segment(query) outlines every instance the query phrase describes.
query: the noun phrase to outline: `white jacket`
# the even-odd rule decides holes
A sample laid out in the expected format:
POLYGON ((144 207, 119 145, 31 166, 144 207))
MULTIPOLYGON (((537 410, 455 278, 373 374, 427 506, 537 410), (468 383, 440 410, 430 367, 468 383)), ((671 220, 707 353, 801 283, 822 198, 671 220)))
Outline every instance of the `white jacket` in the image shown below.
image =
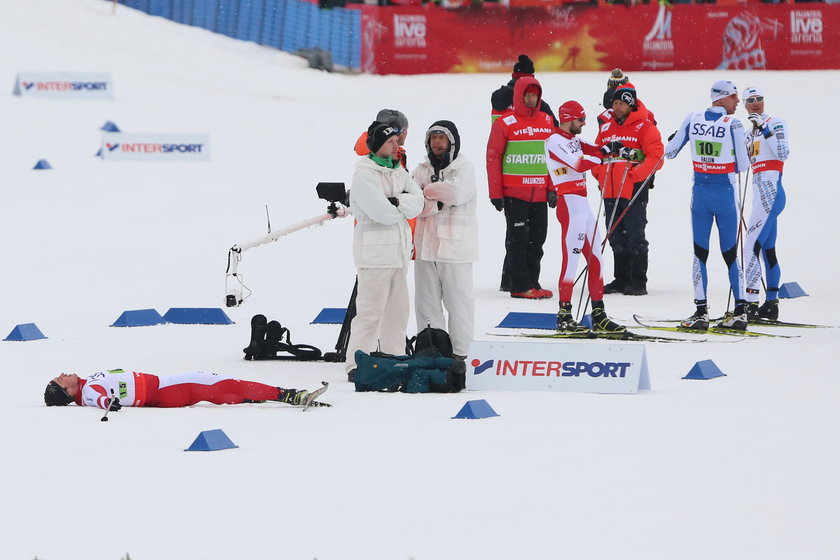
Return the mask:
POLYGON ((478 233, 476 214, 477 199, 474 166, 459 154, 441 173, 443 180, 434 183, 430 180, 435 171, 428 158, 414 169, 412 177, 421 187, 426 200, 425 208, 418 219, 415 230, 415 255, 418 260, 454 263, 472 263, 478 259, 478 233), (443 209, 438 209, 438 201, 443 202, 443 209))
POLYGON ((351 185, 350 196, 351 210, 357 222, 354 232, 353 250, 355 265, 359 268, 399 268, 408 266, 412 254, 411 232, 406 220, 417 216, 423 209, 423 195, 421 190, 402 167, 391 169, 379 165, 366 156, 357 162, 351 185), (388 197, 397 197, 400 205, 396 207, 389 202, 388 197))

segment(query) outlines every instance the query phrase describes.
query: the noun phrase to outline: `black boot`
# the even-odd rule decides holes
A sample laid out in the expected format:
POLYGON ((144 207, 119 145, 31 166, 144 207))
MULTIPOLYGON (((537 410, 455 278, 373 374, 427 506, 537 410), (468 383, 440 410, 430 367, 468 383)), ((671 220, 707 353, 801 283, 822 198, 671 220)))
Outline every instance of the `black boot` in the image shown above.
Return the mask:
POLYGON ((631 264, 630 254, 624 249, 620 247, 613 247, 614 265, 614 280, 605 286, 604 293, 623 293, 631 284, 631 264))
POLYGON ((779 313, 779 300, 777 299, 775 300, 766 300, 765 303, 760 306, 758 310, 759 318, 770 321, 778 321, 779 313))
POLYGON ((646 285, 647 281, 648 257, 648 252, 646 248, 636 253, 632 253, 629 259, 630 280, 628 285, 622 293, 625 295, 647 295, 646 285))
POLYGON ((252 317, 251 324, 251 339, 248 347, 244 348, 245 358, 247 360, 252 360, 261 353, 265 343, 267 322, 267 318, 261 314, 257 314, 252 317))

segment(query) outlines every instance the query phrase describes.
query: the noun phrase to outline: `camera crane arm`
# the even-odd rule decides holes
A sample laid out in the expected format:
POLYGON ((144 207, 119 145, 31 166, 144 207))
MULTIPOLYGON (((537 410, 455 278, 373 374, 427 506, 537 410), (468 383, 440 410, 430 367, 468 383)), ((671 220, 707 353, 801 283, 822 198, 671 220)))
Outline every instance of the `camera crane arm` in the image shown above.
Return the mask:
POLYGON ((319 197, 330 202, 327 213, 304 220, 282 229, 267 234, 247 242, 233 245, 228 252, 228 261, 226 273, 226 307, 235 307, 241 305, 251 292, 242 282, 242 275, 238 273, 238 265, 244 251, 269 243, 276 241, 280 238, 300 230, 323 224, 335 218, 344 217, 351 214, 349 207, 343 206, 339 207, 337 203, 345 203, 348 197, 344 187, 344 183, 318 183, 317 190, 319 197), (241 288, 237 287, 229 288, 227 282, 231 280, 235 280, 241 288), (243 290, 247 290, 247 295, 243 294, 243 290))

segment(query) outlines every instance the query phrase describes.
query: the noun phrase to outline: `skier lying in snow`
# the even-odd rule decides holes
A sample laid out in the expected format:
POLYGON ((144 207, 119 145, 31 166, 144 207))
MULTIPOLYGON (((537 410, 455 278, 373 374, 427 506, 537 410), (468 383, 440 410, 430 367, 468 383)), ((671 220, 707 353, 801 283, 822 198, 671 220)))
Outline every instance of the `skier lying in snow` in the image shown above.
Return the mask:
POLYGON ((148 374, 115 369, 95 373, 83 379, 75 374, 61 374, 49 382, 44 393, 44 399, 47 406, 63 406, 73 402, 81 406, 94 406, 115 411, 123 406, 172 408, 190 406, 202 401, 218 404, 236 404, 275 401, 296 405, 310 404, 322 391, 309 391, 276 387, 256 382, 235 379, 228 376, 212 373, 196 372, 164 377, 148 374))

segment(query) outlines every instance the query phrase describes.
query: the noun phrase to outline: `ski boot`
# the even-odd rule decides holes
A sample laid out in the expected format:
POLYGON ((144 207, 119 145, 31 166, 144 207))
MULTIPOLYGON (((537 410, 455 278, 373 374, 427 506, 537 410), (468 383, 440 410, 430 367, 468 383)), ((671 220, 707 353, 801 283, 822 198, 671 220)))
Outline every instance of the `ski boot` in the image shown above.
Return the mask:
POLYGON ((746 312, 748 321, 757 321, 761 318, 760 315, 760 310, 759 306, 757 302, 751 302, 747 304, 746 312))
POLYGON ((590 331, 587 327, 576 322, 573 317, 571 311, 572 308, 571 303, 562 303, 557 315, 557 331, 564 333, 582 333, 590 331))
POLYGON ((764 304, 758 309, 759 318, 768 321, 778 321, 779 313, 779 299, 774 300, 766 300, 764 304))
POLYGON ((722 321, 715 326, 718 328, 744 331, 747 329, 748 323, 746 308, 745 304, 737 304, 731 313, 728 312, 724 314, 722 321))
POLYGON ((687 329, 701 331, 706 331, 709 327, 709 316, 706 306, 698 306, 694 314, 681 322, 679 326, 684 329, 687 329))
POLYGON ((614 333, 627 332, 625 327, 614 322, 608 317, 603 307, 595 307, 593 303, 592 317, 593 331, 602 332, 610 332, 614 333))

